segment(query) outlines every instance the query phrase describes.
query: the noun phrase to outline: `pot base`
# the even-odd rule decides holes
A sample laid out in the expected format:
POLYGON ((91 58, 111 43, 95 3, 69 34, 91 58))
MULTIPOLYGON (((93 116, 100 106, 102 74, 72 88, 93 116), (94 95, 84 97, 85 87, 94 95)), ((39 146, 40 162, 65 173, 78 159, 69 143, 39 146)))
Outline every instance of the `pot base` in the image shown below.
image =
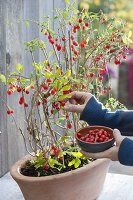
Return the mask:
POLYGON ((66 199, 73 200, 95 200, 99 196, 101 191, 103 187, 104 182, 109 165, 110 161, 109 159, 99 159, 83 167, 65 173, 44 177, 30 177, 24 176, 19 172, 21 167, 23 166, 25 162, 31 158, 30 156, 26 156, 23 160, 18 161, 11 169, 11 174, 14 179, 18 184, 24 196, 25 200, 68 200, 66 199))

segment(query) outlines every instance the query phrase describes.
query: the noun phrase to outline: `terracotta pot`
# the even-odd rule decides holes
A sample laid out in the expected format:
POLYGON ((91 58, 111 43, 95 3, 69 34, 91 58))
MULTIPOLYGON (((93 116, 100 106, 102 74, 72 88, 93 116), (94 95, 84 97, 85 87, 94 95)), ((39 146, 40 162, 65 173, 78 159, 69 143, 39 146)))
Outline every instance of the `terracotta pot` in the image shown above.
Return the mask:
POLYGON ((21 167, 23 166, 26 160, 31 158, 30 156, 23 157, 25 158, 19 161, 12 167, 10 172, 15 181, 17 182, 24 196, 25 200, 92 200, 96 199, 99 195, 103 187, 104 182, 109 165, 110 161, 109 159, 99 159, 83 167, 65 173, 43 177, 31 177, 23 176, 20 172, 21 167))

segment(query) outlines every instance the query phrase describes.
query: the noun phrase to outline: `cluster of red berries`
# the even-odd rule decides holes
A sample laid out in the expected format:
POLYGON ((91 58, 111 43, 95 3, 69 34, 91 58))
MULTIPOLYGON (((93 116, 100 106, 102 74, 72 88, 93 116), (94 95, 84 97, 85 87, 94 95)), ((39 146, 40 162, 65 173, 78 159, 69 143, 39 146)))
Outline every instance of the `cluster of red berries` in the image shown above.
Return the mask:
POLYGON ((84 137, 81 133, 77 133, 77 137, 81 140, 89 143, 99 143, 107 141, 111 139, 112 138, 111 134, 106 131, 107 130, 101 129, 95 129, 93 130, 89 130, 89 131, 84 137))
POLYGON ((7 112, 8 115, 11 115, 15 112, 11 109, 8 109, 7 112))
POLYGON ((54 156, 59 158, 59 160, 61 160, 65 157, 63 156, 61 156, 59 157, 60 152, 62 152, 62 149, 53 145, 51 149, 52 150, 51 154, 54 155, 54 156))
MULTIPOLYGON (((88 26, 89 28, 89 22, 86 21, 85 23, 82 18, 79 18, 77 22, 77 25, 74 25, 73 29, 73 33, 76 33, 78 31, 76 30, 82 29, 84 32, 88 26)), ((71 23, 68 24, 71 25, 71 23)))
POLYGON ((52 105, 51 114, 53 114, 61 109, 61 108, 65 106, 65 102, 63 101, 59 101, 57 102, 53 102, 52 105))

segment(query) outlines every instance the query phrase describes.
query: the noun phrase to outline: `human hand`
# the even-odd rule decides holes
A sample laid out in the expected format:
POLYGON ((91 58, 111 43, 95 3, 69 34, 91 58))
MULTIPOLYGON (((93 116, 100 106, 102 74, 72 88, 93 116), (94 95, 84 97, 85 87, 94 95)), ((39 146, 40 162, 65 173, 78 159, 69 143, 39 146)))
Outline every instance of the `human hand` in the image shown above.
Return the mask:
POLYGON ((71 93, 72 95, 73 96, 69 99, 68 100, 65 105, 64 107, 64 111, 65 110, 69 112, 73 112, 82 113, 82 112, 84 109, 88 101, 91 99, 92 95, 91 93, 83 92, 77 92, 75 91, 71 93))
POLYGON ((108 158, 112 160, 113 161, 118 161, 118 154, 121 142, 122 142, 125 137, 123 137, 118 129, 114 129, 113 133, 116 143, 116 145, 107 150, 103 152, 97 153, 90 153, 83 151, 80 152, 83 153, 85 156, 96 159, 103 158, 108 158))

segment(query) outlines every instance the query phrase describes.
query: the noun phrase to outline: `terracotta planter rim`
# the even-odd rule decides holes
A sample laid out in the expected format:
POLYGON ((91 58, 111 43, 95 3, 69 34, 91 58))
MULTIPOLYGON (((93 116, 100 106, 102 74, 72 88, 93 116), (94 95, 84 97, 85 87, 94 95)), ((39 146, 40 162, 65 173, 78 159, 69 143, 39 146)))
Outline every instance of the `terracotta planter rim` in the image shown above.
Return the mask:
POLYGON ((79 172, 86 171, 89 169, 90 169, 94 167, 100 163, 102 163, 104 161, 110 162, 110 159, 105 158, 94 160, 96 161, 91 162, 88 164, 80 168, 78 168, 74 170, 59 174, 48 176, 37 177, 25 176, 20 173, 20 169, 24 164, 27 160, 31 159, 31 156, 29 155, 27 156, 26 156, 21 160, 20 160, 14 164, 11 168, 10 172, 12 176, 15 180, 20 179, 24 181, 33 182, 39 181, 40 182, 44 181, 44 179, 48 181, 49 179, 49 181, 55 179, 60 179, 65 177, 72 176, 72 174, 78 174, 79 172))

